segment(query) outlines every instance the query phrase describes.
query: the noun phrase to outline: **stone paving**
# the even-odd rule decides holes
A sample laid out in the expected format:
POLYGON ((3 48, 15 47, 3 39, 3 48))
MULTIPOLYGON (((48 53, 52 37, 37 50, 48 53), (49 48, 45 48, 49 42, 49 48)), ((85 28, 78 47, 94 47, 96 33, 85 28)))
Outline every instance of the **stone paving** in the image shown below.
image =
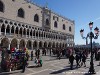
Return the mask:
MULTIPOLYGON (((6 73, 8 72, 4 73, 6 72, 0 73, 0 75, 88 75, 90 74, 87 74, 90 66, 90 60, 88 57, 86 64, 87 66, 86 67, 76 68, 76 63, 74 60, 74 69, 72 70, 70 70, 69 66, 68 59, 66 59, 64 58, 59 60, 54 56, 50 57, 52 56, 46 55, 48 56, 42 56, 43 62, 43 67, 35 67, 34 59, 33 61, 29 61, 29 64, 28 69, 27 67, 25 73, 21 73, 21 70, 14 71, 10 72, 6 73)), ((95 61, 94 59, 94 63, 95 71, 98 72, 94 75, 100 75, 100 66, 96 66, 99 64, 99 61, 95 61)), ((34 58, 35 60, 35 57, 34 58)))

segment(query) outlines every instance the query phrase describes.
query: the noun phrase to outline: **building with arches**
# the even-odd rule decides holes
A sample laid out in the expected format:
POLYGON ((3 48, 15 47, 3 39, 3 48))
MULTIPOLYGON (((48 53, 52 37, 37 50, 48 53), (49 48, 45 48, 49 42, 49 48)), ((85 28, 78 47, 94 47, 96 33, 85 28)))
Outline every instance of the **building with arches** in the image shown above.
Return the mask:
POLYGON ((29 2, 26 0, 0 0, 0 46, 2 46, 10 49, 15 47, 18 48, 24 48, 26 47, 31 50, 41 48, 56 48, 63 49, 69 47, 73 47, 74 45, 74 29, 75 25, 74 21, 64 17, 54 12, 46 7, 40 7, 39 5, 29 2))

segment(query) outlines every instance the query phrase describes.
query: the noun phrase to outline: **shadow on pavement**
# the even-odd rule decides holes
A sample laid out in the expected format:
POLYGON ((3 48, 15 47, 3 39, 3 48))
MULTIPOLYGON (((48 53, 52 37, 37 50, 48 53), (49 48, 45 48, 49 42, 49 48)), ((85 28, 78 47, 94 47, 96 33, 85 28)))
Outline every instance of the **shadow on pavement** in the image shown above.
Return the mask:
POLYGON ((85 73, 87 74, 83 74, 86 75, 97 75, 95 74, 85 73))
MULTIPOLYGON (((49 73, 52 74, 57 74, 68 71, 70 70, 70 67, 68 66, 66 66, 66 68, 56 71, 49 73), (69 67, 69 68, 68 69, 68 67, 69 67)), ((73 70, 78 68, 74 67, 73 66, 73 70)))
POLYGON ((29 66, 26 68, 37 68, 41 66, 39 66, 29 66))
POLYGON ((6 75, 15 74, 20 72, 21 74, 21 71, 14 71, 10 72, 1 72, 0 75, 6 75))

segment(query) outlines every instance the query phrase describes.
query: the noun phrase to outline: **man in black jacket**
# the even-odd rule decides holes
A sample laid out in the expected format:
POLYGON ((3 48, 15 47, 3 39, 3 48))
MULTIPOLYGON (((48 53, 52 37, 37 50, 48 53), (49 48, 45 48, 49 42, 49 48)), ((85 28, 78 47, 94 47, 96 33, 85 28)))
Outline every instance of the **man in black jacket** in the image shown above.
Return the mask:
POLYGON ((70 67, 71 71, 73 68, 73 63, 75 58, 74 57, 72 53, 69 57, 70 67))

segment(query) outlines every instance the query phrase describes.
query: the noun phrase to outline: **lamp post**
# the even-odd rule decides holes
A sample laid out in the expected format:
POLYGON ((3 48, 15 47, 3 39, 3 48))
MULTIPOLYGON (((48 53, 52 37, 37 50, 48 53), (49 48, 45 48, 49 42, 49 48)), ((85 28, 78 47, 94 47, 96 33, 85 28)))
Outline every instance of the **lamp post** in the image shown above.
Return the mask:
POLYGON ((83 37, 84 29, 81 29, 80 32, 81 36, 83 39, 86 38, 87 40, 88 36, 90 38, 91 50, 91 58, 89 71, 90 74, 95 74, 95 72, 93 60, 93 54, 92 45, 92 41, 93 37, 95 39, 97 39, 99 35, 99 28, 97 26, 94 30, 94 34, 92 31, 93 26, 93 22, 91 22, 89 23, 90 31, 89 33, 88 33, 86 37, 83 37), (95 32, 95 37, 94 35, 95 32))

